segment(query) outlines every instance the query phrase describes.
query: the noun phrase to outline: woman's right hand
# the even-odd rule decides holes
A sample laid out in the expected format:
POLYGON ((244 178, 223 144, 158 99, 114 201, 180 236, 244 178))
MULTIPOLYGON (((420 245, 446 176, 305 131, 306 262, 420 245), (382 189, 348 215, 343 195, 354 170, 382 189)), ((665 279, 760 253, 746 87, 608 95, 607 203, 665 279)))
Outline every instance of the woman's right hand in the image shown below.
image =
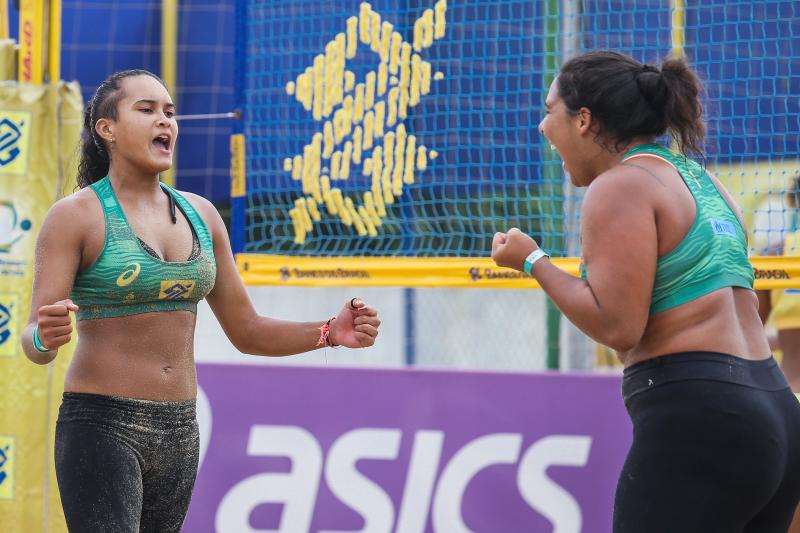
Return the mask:
POLYGON ((507 233, 497 232, 494 236, 492 243, 492 250, 491 257, 498 266, 512 268, 522 272, 524 268, 524 261, 528 255, 539 247, 535 240, 517 228, 510 228, 507 233))
POLYGON ((49 305, 41 306, 38 310, 38 336, 42 345, 50 350, 54 350, 68 343, 71 339, 72 327, 71 322, 70 311, 75 312, 80 308, 69 299, 64 299, 49 305))

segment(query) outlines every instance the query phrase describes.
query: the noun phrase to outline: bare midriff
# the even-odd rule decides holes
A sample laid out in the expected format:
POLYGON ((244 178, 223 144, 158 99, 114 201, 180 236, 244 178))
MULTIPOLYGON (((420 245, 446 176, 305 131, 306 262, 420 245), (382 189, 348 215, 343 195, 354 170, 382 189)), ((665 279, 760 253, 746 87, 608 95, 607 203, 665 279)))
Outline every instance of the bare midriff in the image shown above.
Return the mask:
POLYGON ((748 289, 724 287, 683 305, 650 316, 644 333, 639 343, 630 351, 619 354, 620 359, 626 367, 645 360, 667 354, 694 351, 708 351, 724 353, 747 359, 758 360, 770 357, 770 352, 758 313, 758 303, 755 293, 748 289))
POLYGON ((101 319, 77 321, 78 342, 65 379, 65 391, 164 401, 188 400, 196 398, 196 374, 194 360, 194 335, 196 314, 186 311, 156 312, 101 319))

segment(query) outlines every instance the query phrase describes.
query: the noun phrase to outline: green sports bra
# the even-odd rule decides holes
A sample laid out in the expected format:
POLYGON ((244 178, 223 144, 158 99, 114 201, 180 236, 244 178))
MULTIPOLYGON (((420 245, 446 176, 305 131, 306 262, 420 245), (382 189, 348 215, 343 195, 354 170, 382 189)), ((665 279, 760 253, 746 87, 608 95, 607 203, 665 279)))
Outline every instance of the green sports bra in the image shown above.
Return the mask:
MULTIPOLYGON (((697 162, 678 155, 657 144, 645 144, 628 151, 623 160, 642 153, 655 155, 670 163, 678 172, 695 200, 696 216, 693 224, 683 240, 671 251, 658 259, 650 308, 650 315, 665 311, 691 301, 718 289, 729 286, 753 289, 754 273, 748 258, 746 236, 738 218, 707 173, 697 162)), ((586 269, 581 263, 581 277, 586 279, 586 269)))
POLYGON ((102 205, 105 221, 105 243, 97 259, 87 269, 76 275, 71 295, 73 302, 78 305, 77 321, 131 315, 151 312, 184 310, 196 313, 197 303, 211 291, 215 283, 216 267, 211 236, 203 220, 189 202, 176 191, 162 183, 161 187, 173 198, 188 220, 199 243, 200 251, 187 261, 168 262, 155 257, 146 250, 131 228, 107 176, 90 186, 102 205))

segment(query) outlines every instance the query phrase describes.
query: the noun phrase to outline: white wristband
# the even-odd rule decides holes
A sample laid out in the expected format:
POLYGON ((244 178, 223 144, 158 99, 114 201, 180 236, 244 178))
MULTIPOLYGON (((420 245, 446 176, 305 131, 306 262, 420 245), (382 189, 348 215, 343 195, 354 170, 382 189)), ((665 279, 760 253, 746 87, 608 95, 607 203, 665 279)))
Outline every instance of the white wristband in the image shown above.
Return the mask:
POLYGON ((543 257, 551 257, 539 247, 524 259, 523 269, 525 273, 531 275, 534 264, 543 257))

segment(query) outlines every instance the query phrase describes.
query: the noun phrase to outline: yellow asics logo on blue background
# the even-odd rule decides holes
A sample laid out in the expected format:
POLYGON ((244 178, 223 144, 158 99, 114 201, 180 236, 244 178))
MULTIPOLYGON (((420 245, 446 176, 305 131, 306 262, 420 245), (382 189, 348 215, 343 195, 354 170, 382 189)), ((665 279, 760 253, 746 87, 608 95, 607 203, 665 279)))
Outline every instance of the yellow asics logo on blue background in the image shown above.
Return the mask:
POLYGON ((130 285, 138 276, 141 270, 141 266, 138 262, 133 262, 125 266, 125 270, 120 274, 116 281, 117 286, 124 287, 130 285))
POLYGON ((159 295, 159 299, 185 299, 191 296, 192 293, 195 286, 195 281, 191 280, 167 280, 161 282, 161 286, 159 295))

